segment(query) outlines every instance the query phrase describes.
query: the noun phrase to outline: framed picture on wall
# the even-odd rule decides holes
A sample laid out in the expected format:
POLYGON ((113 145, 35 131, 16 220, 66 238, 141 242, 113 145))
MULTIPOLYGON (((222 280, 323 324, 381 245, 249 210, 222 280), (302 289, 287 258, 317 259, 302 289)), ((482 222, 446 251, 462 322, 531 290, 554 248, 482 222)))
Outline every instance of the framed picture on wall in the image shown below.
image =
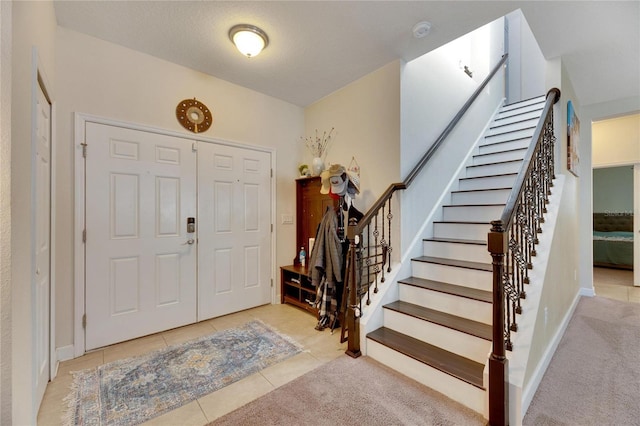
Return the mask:
POLYGON ((577 177, 578 176, 579 156, 578 151, 580 127, 580 122, 575 113, 572 102, 568 100, 567 107, 567 169, 577 177))

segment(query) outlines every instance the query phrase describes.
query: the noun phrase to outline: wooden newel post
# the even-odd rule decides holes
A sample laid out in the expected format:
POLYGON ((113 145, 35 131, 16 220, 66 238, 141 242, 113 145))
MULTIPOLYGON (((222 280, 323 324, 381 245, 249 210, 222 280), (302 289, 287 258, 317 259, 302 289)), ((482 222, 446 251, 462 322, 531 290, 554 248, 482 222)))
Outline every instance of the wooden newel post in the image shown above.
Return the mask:
POLYGON ((502 280, 504 269, 504 261, 506 250, 506 237, 502 221, 491 221, 492 228, 488 236, 488 250, 492 255, 493 275, 493 341, 492 352, 489 358, 489 424, 493 426, 509 425, 509 394, 508 371, 508 362, 505 351, 505 338, 504 334, 505 324, 505 309, 504 290, 502 280))
POLYGON ((347 258, 347 264, 345 281, 345 285, 348 285, 348 299, 346 315, 348 337, 346 354, 354 358, 361 356, 360 345, 359 321, 356 309, 358 305, 356 259, 356 244, 355 226, 349 225, 347 235, 350 243, 347 258))

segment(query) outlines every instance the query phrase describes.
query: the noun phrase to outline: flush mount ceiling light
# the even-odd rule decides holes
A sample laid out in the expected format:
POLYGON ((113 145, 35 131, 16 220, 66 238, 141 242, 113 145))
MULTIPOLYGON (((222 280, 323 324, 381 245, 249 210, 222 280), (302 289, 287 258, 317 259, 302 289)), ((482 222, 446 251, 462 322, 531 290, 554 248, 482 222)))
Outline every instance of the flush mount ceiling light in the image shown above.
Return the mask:
POLYGON ((268 45, 269 41, 267 34, 262 30, 255 26, 247 24, 240 24, 232 27, 229 31, 229 37, 236 47, 241 53, 249 58, 256 56, 268 45))
POLYGON ((415 38, 422 38, 428 35, 430 31, 431 27, 431 23, 427 21, 423 21, 418 23, 413 27, 412 31, 415 38))

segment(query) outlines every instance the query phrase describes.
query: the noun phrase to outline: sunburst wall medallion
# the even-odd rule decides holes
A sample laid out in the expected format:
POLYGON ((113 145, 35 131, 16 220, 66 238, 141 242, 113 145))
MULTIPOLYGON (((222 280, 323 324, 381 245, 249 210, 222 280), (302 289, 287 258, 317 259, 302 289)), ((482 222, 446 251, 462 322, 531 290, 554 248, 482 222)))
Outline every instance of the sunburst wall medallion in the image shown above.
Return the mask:
POLYGON ((209 129, 212 124, 212 115, 208 107, 194 98, 192 99, 186 99, 178 103, 176 110, 176 116, 180 124, 189 131, 196 133, 202 133, 209 129))

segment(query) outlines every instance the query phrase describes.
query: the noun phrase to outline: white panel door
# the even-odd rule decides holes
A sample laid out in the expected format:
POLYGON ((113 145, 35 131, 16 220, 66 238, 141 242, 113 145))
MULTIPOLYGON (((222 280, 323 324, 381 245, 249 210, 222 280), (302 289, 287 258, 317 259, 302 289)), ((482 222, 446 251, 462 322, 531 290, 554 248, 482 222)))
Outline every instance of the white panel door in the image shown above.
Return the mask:
POLYGON ((198 151, 198 321, 211 318, 269 303, 271 299, 271 282, 271 157, 269 153, 229 146, 199 142, 198 151))
POLYGON ((36 122, 37 132, 35 170, 35 204, 34 208, 35 220, 35 295, 35 352, 34 356, 35 374, 35 403, 36 411, 41 401, 50 377, 50 370, 49 366, 50 358, 50 260, 51 251, 50 247, 51 179, 51 106, 40 87, 39 88, 37 98, 37 117, 36 122))
POLYGON ((640 164, 634 164, 634 189, 633 195, 634 199, 633 201, 634 205, 633 234, 633 254, 634 277, 633 282, 634 286, 640 286, 640 164))
POLYGON ((86 123, 87 156, 86 161, 86 281, 85 286, 86 308, 86 350, 196 322, 196 249, 194 233, 187 233, 187 218, 196 216, 196 155, 189 140, 147 132, 94 123, 86 123))

